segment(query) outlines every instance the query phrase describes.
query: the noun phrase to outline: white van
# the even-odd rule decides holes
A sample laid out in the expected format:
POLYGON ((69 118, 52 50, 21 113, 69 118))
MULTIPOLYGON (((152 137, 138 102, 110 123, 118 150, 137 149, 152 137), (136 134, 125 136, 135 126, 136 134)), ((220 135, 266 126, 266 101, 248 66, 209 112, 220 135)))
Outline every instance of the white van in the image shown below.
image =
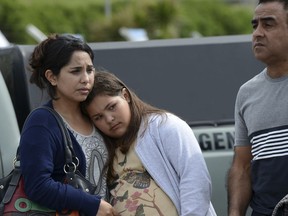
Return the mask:
POLYGON ((8 92, 3 76, 0 70, 0 96, 1 100, 0 113, 0 138, 1 136, 0 143, 0 179, 10 173, 13 168, 13 160, 15 157, 19 141, 20 135, 18 124, 16 118, 15 112, 13 107, 9 92, 8 92))

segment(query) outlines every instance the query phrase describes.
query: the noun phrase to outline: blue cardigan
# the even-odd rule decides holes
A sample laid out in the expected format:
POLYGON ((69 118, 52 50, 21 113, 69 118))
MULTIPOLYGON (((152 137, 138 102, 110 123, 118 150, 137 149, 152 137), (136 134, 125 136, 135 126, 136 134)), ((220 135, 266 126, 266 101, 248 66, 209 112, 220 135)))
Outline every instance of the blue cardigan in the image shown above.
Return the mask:
MULTIPOLYGON (((43 206, 60 211, 66 209, 78 210, 82 212, 87 216, 96 216, 100 204, 101 198, 96 195, 91 195, 69 185, 61 183, 65 174, 63 170, 63 167, 65 163, 65 155, 62 140, 61 132, 53 115, 44 109, 39 109, 32 112, 26 121, 21 134, 19 151, 21 160, 21 170, 23 175, 25 191, 29 199, 43 206)), ((74 150, 80 162, 79 169, 81 173, 85 176, 86 159, 81 147, 72 134, 70 134, 73 144, 74 150)), ((52 107, 52 102, 50 101, 46 106, 52 107)))

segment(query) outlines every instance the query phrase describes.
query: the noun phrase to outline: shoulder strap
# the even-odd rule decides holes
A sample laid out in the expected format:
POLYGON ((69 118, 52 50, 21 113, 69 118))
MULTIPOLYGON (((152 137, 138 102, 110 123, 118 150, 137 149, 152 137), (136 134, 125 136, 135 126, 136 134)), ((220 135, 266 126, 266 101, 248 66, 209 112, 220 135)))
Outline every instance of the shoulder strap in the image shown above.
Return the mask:
POLYGON ((13 194, 14 194, 21 177, 21 173, 20 168, 18 165, 17 166, 15 161, 15 167, 12 172, 12 177, 6 192, 0 204, 0 215, 3 215, 4 213, 5 208, 5 204, 9 203, 13 196, 13 194))
POLYGON ((68 130, 61 116, 53 109, 47 106, 42 106, 37 109, 45 109, 49 111, 55 118, 58 124, 62 134, 63 138, 63 142, 65 150, 66 165, 67 163, 68 165, 76 162, 77 163, 76 165, 78 166, 78 159, 76 159, 76 156, 73 147, 72 141, 68 130))
POLYGON ((21 172, 19 167, 15 167, 13 171, 12 177, 6 192, 4 197, 3 198, 2 202, 5 204, 9 203, 16 189, 19 182, 21 176, 21 172))

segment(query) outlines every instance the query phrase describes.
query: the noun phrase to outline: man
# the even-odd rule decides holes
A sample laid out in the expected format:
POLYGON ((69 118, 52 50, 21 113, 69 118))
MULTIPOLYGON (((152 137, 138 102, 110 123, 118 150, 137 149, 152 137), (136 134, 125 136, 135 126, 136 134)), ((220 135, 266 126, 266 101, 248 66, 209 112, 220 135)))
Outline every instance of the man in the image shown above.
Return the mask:
POLYGON ((266 216, 271 215, 275 206, 288 192, 288 15, 288 0, 260 0, 254 12, 254 16, 252 22, 253 31, 252 40, 252 46, 255 57, 266 64, 266 68, 260 73, 246 83, 240 88, 236 99, 235 110, 235 140, 234 157, 232 165, 228 175, 228 206, 229 216, 244 216, 249 205, 252 207, 252 216, 266 216))

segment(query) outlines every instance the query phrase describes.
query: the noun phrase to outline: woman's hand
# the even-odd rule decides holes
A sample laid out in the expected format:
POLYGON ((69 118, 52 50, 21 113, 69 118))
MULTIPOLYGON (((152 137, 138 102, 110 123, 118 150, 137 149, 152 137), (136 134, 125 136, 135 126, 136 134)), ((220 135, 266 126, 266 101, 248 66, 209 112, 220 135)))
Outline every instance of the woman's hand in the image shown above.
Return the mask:
POLYGON ((101 200, 99 208, 96 216, 118 216, 118 214, 111 205, 107 202, 103 200, 101 200))

